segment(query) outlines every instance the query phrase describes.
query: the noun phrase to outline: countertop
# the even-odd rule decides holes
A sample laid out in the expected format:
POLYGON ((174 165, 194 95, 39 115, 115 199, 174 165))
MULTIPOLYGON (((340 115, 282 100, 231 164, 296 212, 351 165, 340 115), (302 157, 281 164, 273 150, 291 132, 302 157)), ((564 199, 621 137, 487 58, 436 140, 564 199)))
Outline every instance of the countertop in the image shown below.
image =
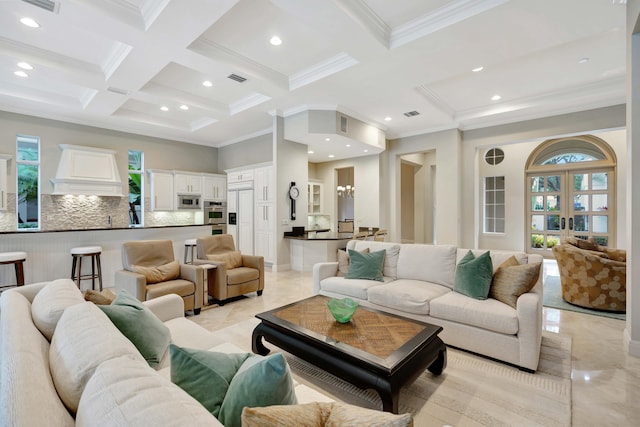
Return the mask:
MULTIPOLYGON (((310 241, 315 241, 338 240, 350 240, 354 237, 352 233, 323 232, 318 232, 312 233, 305 233, 304 235, 294 236, 289 236, 285 235, 284 238, 288 239, 310 241)), ((309 231, 314 231, 313 229, 309 231)))
POLYGON ((139 227, 131 227, 95 228, 73 229, 45 230, 31 230, 27 229, 19 231, 14 230, 12 231, 0 231, 0 234, 38 234, 45 233, 68 232, 85 232, 123 230, 141 230, 165 228, 190 227, 200 227, 207 226, 211 227, 211 224, 185 224, 183 225, 171 225, 161 226, 139 227))

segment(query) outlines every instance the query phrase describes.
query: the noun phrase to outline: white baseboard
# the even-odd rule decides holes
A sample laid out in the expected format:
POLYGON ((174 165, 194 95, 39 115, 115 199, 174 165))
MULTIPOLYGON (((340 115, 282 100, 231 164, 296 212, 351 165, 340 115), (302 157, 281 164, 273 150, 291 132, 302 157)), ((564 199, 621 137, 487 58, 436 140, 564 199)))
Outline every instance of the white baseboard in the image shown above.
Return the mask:
POLYGON ((631 339, 628 328, 625 328, 624 333, 624 347, 627 351, 629 355, 640 358, 640 341, 631 339))

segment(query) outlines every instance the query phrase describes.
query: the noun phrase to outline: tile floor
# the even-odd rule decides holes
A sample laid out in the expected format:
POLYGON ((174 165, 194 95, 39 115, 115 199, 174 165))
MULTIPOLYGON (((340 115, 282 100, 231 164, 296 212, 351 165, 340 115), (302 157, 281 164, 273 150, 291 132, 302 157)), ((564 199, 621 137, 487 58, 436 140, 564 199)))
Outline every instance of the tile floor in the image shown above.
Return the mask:
MULTIPOLYGON (((628 356, 623 349, 623 333, 625 326, 625 321, 561 310, 544 308, 543 317, 543 328, 549 331, 573 336, 572 403, 573 426, 640 426, 640 359, 628 356)), ((206 322, 199 321, 199 315, 190 318, 211 330, 220 329, 245 320, 263 311, 313 295, 311 273, 285 272, 267 272, 265 290, 261 298, 251 294, 245 298, 219 307, 214 305, 206 309, 214 312, 208 314, 206 322)), ((545 275, 557 275, 557 269, 553 262, 545 262, 545 275)))

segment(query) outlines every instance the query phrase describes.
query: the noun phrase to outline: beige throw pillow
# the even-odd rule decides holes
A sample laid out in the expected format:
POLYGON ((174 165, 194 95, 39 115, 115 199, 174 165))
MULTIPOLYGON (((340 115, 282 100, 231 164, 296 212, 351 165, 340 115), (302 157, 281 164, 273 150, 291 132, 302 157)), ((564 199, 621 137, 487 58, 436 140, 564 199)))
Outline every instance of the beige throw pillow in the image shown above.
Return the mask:
MULTIPOLYGON (((341 277, 345 277, 349 273, 350 261, 349 255, 346 251, 342 249, 338 249, 338 255, 337 253, 338 263, 338 269, 337 276, 341 277)), ((366 248, 358 252, 364 253, 368 253, 370 252, 369 248, 366 248)))
POLYGON ((490 290, 489 297, 504 303, 516 309, 516 303, 519 296, 530 291, 536 285, 541 267, 541 263, 529 264, 519 264, 515 257, 512 256, 502 263, 498 268, 494 274, 490 290))
POLYGON ((148 284, 152 284, 172 280, 179 278, 180 272, 180 265, 178 261, 173 261, 166 264, 159 266, 145 267, 147 266, 132 265, 131 268, 133 272, 144 275, 148 284))
POLYGON ((44 286, 36 295, 33 300, 31 307, 31 312, 34 324, 47 339, 51 341, 58 322, 63 313, 68 307, 84 302, 81 292, 73 281, 69 279, 57 279, 44 286))
POLYGON ((243 427, 269 427, 273 426, 284 427, 321 427, 325 426, 382 427, 413 427, 413 419, 411 414, 402 414, 398 415, 339 402, 313 402, 308 404, 290 405, 276 405, 265 407, 244 407, 241 418, 243 427))
POLYGON ((211 261, 223 262, 226 264, 226 268, 229 269, 240 267, 243 265, 242 260, 242 255, 240 251, 232 251, 225 253, 221 254, 217 254, 207 255, 207 258, 211 261))

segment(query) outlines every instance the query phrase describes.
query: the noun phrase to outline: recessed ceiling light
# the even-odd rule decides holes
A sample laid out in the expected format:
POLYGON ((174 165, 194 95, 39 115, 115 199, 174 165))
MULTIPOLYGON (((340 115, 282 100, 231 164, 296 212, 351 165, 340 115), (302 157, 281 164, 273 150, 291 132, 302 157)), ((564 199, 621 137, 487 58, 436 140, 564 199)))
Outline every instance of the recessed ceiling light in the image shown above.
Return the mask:
POLYGON ((366 152, 364 153, 366 153, 370 150, 366 149, 362 151, 366 152))
POLYGON ((20 19, 20 22, 25 25, 32 28, 39 28, 40 26, 34 19, 26 17, 20 19))
POLYGON ((167 106, 163 106, 159 108, 163 111, 169 111, 169 108, 167 106))
POLYGON ((578 60, 579 65, 580 64, 583 64, 589 62, 589 58, 585 57, 578 60))
POLYGON ((496 101, 501 99, 501 96, 499 95, 495 95, 493 96, 492 96, 491 100, 496 101))
POLYGON ((182 110, 187 111, 185 110, 189 110, 189 107, 186 105, 181 105, 179 108, 182 110))
POLYGON ((310 150, 309 149, 308 154, 314 154, 314 151, 310 150))
POLYGON ((17 66, 23 69, 27 70, 31 70, 34 68, 28 63, 24 62, 20 62, 16 64, 18 65, 17 66))
POLYGON ((346 147, 351 147, 351 145, 350 144, 346 144, 346 147))
POLYGON ((388 116, 383 119, 386 121, 391 121, 392 119, 392 118, 388 116))
POLYGON ((25 78, 29 76, 25 71, 24 71, 18 70, 20 71, 16 71, 13 73, 17 76, 25 78))
POLYGON ((270 43, 275 46, 278 46, 282 44, 282 40, 277 36, 273 36, 270 40, 270 43))
POLYGON ((332 154, 331 154, 327 156, 330 158, 334 158, 336 156, 332 154))
POLYGON ((203 82, 202 85, 206 87, 212 87, 212 85, 213 85, 211 81, 207 80, 203 82))
POLYGON ((330 137, 326 137, 325 140, 325 141, 329 142, 327 141, 331 141, 331 138, 330 137))
POLYGON ((472 68, 472 72, 478 72, 482 71, 484 67, 482 66, 478 67, 477 67, 473 69, 472 68))

